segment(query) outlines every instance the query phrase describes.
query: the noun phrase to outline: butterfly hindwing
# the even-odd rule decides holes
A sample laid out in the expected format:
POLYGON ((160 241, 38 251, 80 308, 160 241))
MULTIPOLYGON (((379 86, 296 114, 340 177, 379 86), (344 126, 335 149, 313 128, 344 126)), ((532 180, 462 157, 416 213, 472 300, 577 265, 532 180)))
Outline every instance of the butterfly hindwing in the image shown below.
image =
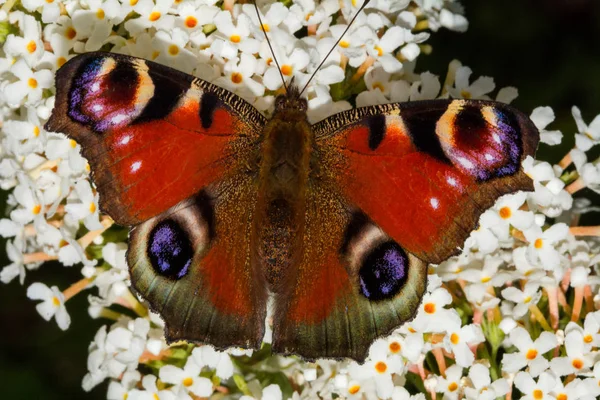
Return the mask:
POLYGON ((82 146, 82 153, 89 161, 96 186, 101 194, 100 207, 121 225, 134 225, 160 213, 199 191, 227 171, 232 158, 245 159, 256 150, 256 139, 260 134, 266 119, 247 102, 230 92, 171 68, 138 58, 110 53, 88 53, 73 58, 58 71, 56 79, 57 92, 55 108, 46 128, 51 131, 65 132, 82 146))

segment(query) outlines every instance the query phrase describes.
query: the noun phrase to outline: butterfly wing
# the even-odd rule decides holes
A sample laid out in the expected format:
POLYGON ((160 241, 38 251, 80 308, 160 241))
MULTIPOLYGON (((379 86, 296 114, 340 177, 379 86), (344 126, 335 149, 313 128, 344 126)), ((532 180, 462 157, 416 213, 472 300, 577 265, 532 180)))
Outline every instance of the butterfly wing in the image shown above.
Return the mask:
POLYGON ((415 315, 426 287, 427 264, 440 262, 456 253, 477 223, 479 215, 501 195, 519 190, 532 190, 531 180, 520 170, 521 160, 535 152, 539 138, 538 130, 526 116, 508 106, 492 102, 456 100, 433 101, 383 105, 347 111, 327 119, 313 126, 319 163, 311 178, 309 190, 311 202, 307 209, 305 257, 300 265, 293 286, 277 300, 273 345, 276 351, 301 354, 306 357, 350 357, 363 361, 374 338, 387 334, 415 315))
POLYGON ((259 148, 265 118, 248 103, 232 93, 173 69, 134 57, 108 53, 87 53, 72 59, 58 71, 56 79, 57 90, 55 108, 45 129, 63 132, 82 145, 82 154, 89 160, 93 177, 100 195, 100 207, 120 225, 132 226, 127 257, 134 288, 148 300, 152 309, 160 313, 166 323, 166 335, 169 340, 185 339, 200 342, 208 342, 220 348, 235 345, 258 348, 263 337, 266 302, 266 290, 260 274, 252 270, 247 229, 253 216, 256 190, 252 183, 252 166, 259 148))
POLYGON ((51 131, 64 132, 81 145, 83 155, 88 159, 96 186, 101 194, 100 208, 121 225, 135 225, 168 209, 183 199, 193 195, 228 171, 232 158, 246 158, 255 150, 266 119, 253 107, 232 93, 179 71, 139 58, 109 53, 86 53, 70 60, 58 72, 56 78, 57 89, 55 108, 45 128, 51 131))

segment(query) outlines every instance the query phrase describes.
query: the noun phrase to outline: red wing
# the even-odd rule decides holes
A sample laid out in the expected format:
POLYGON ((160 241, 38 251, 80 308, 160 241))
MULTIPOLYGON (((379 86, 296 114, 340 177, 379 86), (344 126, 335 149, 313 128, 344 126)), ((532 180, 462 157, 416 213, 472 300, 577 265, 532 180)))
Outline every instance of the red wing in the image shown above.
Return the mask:
POLYGON ((523 114, 509 106, 497 102, 457 100, 432 101, 384 105, 347 111, 316 124, 313 128, 317 138, 317 146, 323 153, 340 152, 342 156, 335 167, 338 186, 347 199, 363 211, 402 247, 424 261, 438 263, 456 253, 477 223, 480 214, 493 204, 499 196, 519 190, 532 190, 532 182, 520 168, 522 160, 535 152, 540 135, 531 121, 523 114))
POLYGON ((63 132, 82 145, 82 153, 90 162, 94 180, 101 195, 101 208, 121 225, 135 225, 168 209, 226 174, 235 158, 235 163, 245 163, 257 149, 256 144, 265 122, 264 117, 248 103, 232 93, 189 75, 158 64, 133 57, 109 53, 89 53, 73 58, 58 71, 56 79, 57 91, 55 109, 46 126, 46 130, 63 132))

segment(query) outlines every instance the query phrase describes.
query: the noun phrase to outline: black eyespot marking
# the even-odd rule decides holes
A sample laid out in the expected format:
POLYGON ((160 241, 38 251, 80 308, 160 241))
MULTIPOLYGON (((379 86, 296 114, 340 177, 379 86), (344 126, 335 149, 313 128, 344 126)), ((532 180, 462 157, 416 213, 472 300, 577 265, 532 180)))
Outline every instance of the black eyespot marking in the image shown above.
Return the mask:
POLYGON ((370 252, 363 262, 359 272, 360 293, 371 301, 376 301, 388 299, 394 297, 406 283, 408 277, 409 261, 407 256, 403 249, 395 242, 389 241, 379 245, 370 252))
POLYGON ((439 160, 450 164, 451 162, 445 154, 441 146, 438 138, 436 134, 436 125, 441 116, 446 112, 446 108, 441 108, 422 111, 408 109, 405 113, 402 114, 404 124, 407 129, 413 143, 418 150, 426 153, 439 160))
POLYGON ((369 128, 369 132, 368 145, 371 150, 376 150, 383 140, 385 135, 386 129, 386 119, 385 115, 382 114, 378 115, 374 115, 368 118, 367 123, 369 128))
POLYGON ((204 92, 202 95, 199 113, 202 126, 204 129, 208 129, 212 126, 213 120, 214 112, 217 106, 219 100, 217 95, 213 93, 209 92, 204 92))
POLYGON ((164 220, 156 225, 150 234, 147 251, 148 256, 155 271, 159 274, 168 278, 175 279, 179 279, 186 275, 192 260, 193 255, 193 251, 191 243, 185 231, 181 228, 179 224, 173 220, 164 220))

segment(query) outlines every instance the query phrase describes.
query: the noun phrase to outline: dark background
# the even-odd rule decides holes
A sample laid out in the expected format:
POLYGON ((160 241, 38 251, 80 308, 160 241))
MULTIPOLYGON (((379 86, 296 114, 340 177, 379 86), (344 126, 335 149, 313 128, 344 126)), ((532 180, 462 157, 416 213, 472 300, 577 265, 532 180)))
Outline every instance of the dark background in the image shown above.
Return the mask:
MULTIPOLYGON (((562 130, 565 135, 564 144, 557 152, 544 146, 540 149, 547 159, 556 161, 572 147, 572 133, 577 131, 570 112, 572 105, 578 105, 587 123, 600 111, 600 2, 593 0, 514 0, 510 1, 490 0, 463 0, 470 29, 462 34, 442 30, 434 34, 428 43, 434 48, 430 56, 421 56, 417 71, 428 70, 444 78, 450 60, 456 58, 474 70, 473 78, 485 75, 494 77, 497 87, 516 86, 519 90, 519 96, 513 104, 527 113, 541 105, 550 105, 555 111, 558 120, 550 128, 562 130)), ((100 386, 87 395, 81 390, 81 380, 86 372, 87 348, 97 330, 105 321, 92 320, 87 315, 87 297, 85 293, 68 301, 67 308, 72 318, 72 325, 67 332, 60 331, 55 322, 46 323, 36 312, 35 303, 26 298, 26 287, 37 280, 64 289, 81 277, 79 267, 66 268, 50 263, 27 275, 25 287, 21 287, 17 280, 8 285, 0 285, 0 382, 2 386, 2 399, 42 399, 46 400, 80 398, 106 399, 106 384, 100 386)), ((0 267, 8 264, 4 250, 5 241, 0 241, 0 267)), ((6 192, 0 192, 0 215, 5 215, 6 192)))

